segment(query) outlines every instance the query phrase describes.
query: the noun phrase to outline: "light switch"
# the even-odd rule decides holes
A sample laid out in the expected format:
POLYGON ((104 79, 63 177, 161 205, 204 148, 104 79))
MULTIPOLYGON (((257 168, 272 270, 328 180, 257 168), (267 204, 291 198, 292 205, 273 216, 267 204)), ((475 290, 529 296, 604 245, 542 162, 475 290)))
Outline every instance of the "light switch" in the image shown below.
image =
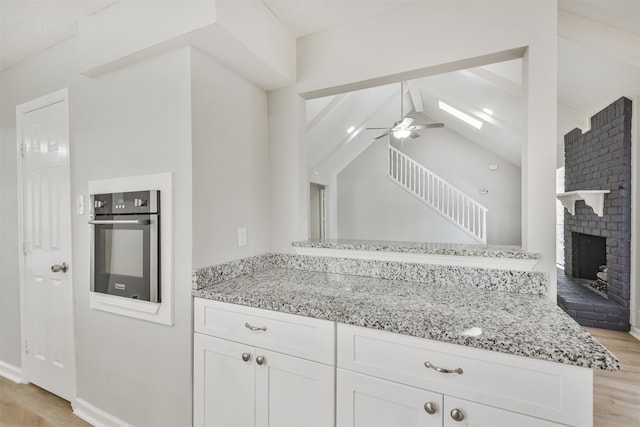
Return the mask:
POLYGON ((76 196, 76 214, 79 215, 83 215, 84 213, 84 196, 81 194, 77 195, 76 196))
POLYGON ((246 246, 247 242, 247 231, 246 227, 241 227, 237 229, 238 237, 238 245, 239 247, 246 246))

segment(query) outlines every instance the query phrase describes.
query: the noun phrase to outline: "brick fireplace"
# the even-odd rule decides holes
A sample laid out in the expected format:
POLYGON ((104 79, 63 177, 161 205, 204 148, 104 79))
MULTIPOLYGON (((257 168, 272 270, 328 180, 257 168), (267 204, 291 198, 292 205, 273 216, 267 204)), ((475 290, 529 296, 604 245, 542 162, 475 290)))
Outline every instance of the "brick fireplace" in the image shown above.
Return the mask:
POLYGON ((581 200, 575 203, 575 216, 565 210, 564 227, 565 249, 565 277, 583 285, 591 280, 595 282, 597 273, 606 268, 606 290, 595 297, 588 295, 584 298, 574 296, 568 297, 559 290, 558 304, 582 325, 629 331, 630 284, 631 198, 631 126, 632 102, 624 96, 596 114, 591 119, 591 130, 585 133, 576 128, 565 136, 565 191, 592 190, 610 190, 604 197, 604 208, 602 218, 581 200))

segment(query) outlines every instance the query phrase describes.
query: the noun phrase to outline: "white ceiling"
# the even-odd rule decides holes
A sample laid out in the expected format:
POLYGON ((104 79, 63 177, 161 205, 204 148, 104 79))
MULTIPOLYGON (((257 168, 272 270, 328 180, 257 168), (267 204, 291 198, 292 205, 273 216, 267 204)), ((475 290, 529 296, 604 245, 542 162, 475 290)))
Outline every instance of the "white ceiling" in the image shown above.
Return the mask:
POLYGON ((77 33, 77 24, 80 18, 96 13, 113 4, 117 0, 0 0, 0 72, 73 36, 77 33))
MULTIPOLYGON (((494 65, 421 79, 417 82, 428 119, 444 121, 447 128, 468 137, 492 151, 501 152, 506 160, 518 164, 522 117, 520 93, 521 89, 521 66, 519 60, 508 64, 494 65), (496 113, 480 133, 448 117, 434 106, 440 98, 467 112, 481 114, 482 107, 489 107, 496 113)), ((624 94, 640 94, 640 69, 637 60, 626 61, 623 56, 608 55, 606 47, 589 45, 589 38, 579 39, 563 38, 559 30, 558 122, 559 136, 576 126, 584 127, 588 116, 624 94), (614 77, 603 79, 604 74, 614 77)), ((119 0, 0 0, 0 72, 71 37, 76 33, 78 20, 112 5, 119 0)), ((363 18, 415 0, 260 0, 276 15, 287 29, 297 37, 363 18)), ((344 143, 344 130, 351 125, 374 126, 391 125, 399 116, 399 88, 390 91, 380 89, 377 96, 363 95, 367 103, 358 103, 357 96, 340 100, 343 105, 361 105, 358 111, 329 105, 331 99, 309 103, 309 120, 320 116, 312 128, 316 137, 335 135, 334 147, 308 151, 325 156, 344 143), (366 107, 376 105, 375 109, 366 107)), ((570 17, 576 17, 587 32, 592 22, 599 35, 609 32, 636 41, 640 36, 640 0, 559 0, 559 11, 570 17)))

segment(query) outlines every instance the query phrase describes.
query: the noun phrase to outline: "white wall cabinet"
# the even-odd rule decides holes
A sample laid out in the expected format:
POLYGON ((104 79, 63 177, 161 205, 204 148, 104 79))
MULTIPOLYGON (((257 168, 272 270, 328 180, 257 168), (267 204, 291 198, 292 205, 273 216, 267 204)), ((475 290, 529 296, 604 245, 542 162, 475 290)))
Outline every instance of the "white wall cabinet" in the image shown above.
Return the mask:
POLYGON ((277 349, 280 345, 295 353, 322 359, 326 357, 326 348, 317 345, 324 342, 330 351, 332 363, 335 339, 333 323, 304 318, 298 316, 282 314, 196 299, 196 315, 194 341, 194 425, 217 427, 326 427, 334 425, 335 403, 335 363, 328 364, 255 346, 257 341, 277 349), (223 336, 226 330, 236 331, 236 336, 241 337, 245 330, 249 333, 243 337, 246 342, 237 342, 198 332, 218 328, 223 336), (321 342, 314 342, 309 349, 302 344, 306 339, 295 340, 296 334, 316 334, 321 342), (232 313, 237 308, 238 313, 232 313))

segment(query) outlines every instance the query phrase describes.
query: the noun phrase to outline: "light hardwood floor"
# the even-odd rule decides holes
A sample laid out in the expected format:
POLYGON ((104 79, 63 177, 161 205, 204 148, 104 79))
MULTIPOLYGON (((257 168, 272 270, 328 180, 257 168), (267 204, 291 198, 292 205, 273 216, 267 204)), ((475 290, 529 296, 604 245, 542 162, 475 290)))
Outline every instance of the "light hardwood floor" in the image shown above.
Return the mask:
POLYGON ((598 370, 594 370, 594 427, 640 427, 640 342, 627 333, 591 328, 584 328, 609 350, 619 358, 621 365, 621 371, 613 372, 598 370))
POLYGON ((0 376, 0 427, 23 427, 27 426, 50 427, 81 427, 90 425, 74 415, 69 402, 32 384, 17 384, 0 376))
MULTIPOLYGON (((622 368, 620 372, 594 371, 594 427, 640 427, 640 342, 627 333, 590 328, 586 328, 592 335, 620 359, 622 368)), ((50 427, 71 427, 90 426, 84 421, 73 415, 70 403, 34 385, 16 384, 0 376, 0 427, 20 427, 27 426, 50 427)))

